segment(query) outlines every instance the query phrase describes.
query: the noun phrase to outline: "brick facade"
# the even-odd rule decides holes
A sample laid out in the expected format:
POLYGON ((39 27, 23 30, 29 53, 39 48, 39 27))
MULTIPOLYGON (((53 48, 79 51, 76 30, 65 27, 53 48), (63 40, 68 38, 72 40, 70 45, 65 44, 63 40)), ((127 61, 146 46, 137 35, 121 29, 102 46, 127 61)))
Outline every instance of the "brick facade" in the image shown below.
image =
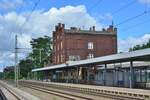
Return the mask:
POLYGON ((72 27, 69 29, 65 29, 65 25, 60 23, 55 27, 55 31, 53 33, 53 44, 54 42, 53 49, 54 50, 53 57, 53 64, 60 64, 70 60, 80 60, 94 57, 98 57, 108 55, 117 53, 117 28, 114 28, 113 25, 110 25, 109 28, 105 29, 102 29, 102 31, 96 31, 94 26, 89 30, 85 30, 77 29, 76 27, 72 27))

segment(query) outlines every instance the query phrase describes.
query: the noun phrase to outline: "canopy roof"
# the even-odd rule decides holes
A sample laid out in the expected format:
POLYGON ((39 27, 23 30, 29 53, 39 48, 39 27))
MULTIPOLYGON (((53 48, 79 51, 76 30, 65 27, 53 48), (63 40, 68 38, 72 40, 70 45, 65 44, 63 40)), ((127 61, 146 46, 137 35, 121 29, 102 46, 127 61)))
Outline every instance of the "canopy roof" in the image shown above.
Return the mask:
POLYGON ((150 48, 146 49, 140 50, 129 52, 116 54, 100 57, 98 57, 90 59, 83 60, 77 61, 69 61, 63 64, 55 65, 41 68, 33 69, 32 72, 39 71, 49 70, 61 68, 70 67, 68 68, 75 66, 77 67, 82 65, 95 64, 105 64, 118 63, 122 62, 135 61, 150 61, 150 48))

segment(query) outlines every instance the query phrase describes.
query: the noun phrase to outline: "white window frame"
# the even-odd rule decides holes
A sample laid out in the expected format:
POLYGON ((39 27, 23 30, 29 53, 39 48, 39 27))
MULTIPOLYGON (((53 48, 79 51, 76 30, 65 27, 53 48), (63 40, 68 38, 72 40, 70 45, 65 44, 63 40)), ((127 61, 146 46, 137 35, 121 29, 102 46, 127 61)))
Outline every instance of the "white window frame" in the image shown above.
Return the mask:
POLYGON ((63 45, 62 40, 60 44, 61 44, 61 51, 63 47, 63 45))
POLYGON ((63 62, 63 55, 61 53, 61 62, 63 62))
POLYGON ((59 51, 59 44, 57 44, 57 51, 59 51))
POLYGON ((94 43, 92 42, 88 42, 88 49, 93 49, 94 47, 94 43))
POLYGON ((90 53, 89 55, 88 53, 88 59, 94 58, 94 54, 90 53))
POLYGON ((58 57, 57 60, 58 63, 60 63, 59 55, 56 57, 58 57))
POLYGON ((80 60, 80 56, 78 55, 72 55, 70 56, 69 57, 69 61, 76 61, 80 60))

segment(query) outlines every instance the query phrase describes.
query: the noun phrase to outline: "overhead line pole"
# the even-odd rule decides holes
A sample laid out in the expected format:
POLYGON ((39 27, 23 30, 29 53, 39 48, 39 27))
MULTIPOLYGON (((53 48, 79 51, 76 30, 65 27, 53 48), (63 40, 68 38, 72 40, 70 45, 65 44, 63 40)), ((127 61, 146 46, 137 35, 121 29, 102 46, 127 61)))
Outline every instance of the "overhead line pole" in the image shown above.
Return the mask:
POLYGON ((18 42, 17 35, 15 35, 15 86, 18 87, 18 67, 17 62, 18 64, 18 45, 17 47, 18 42))

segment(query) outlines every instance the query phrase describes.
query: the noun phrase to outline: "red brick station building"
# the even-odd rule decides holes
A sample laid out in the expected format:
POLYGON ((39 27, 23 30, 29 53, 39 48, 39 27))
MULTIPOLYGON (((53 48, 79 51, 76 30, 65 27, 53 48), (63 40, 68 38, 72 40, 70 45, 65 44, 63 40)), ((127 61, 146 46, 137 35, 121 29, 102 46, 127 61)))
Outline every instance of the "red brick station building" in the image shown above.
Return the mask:
POLYGON ((149 61, 150 57, 150 49, 141 50, 137 51, 122 53, 117 53, 117 28, 113 26, 113 24, 109 26, 106 28, 104 28, 100 31, 96 30, 95 26, 90 27, 88 30, 81 29, 76 27, 71 27, 70 29, 66 29, 65 24, 57 23, 59 24, 55 26, 55 30, 53 32, 53 50, 52 65, 41 68, 33 69, 32 72, 41 72, 45 74, 43 78, 44 80, 56 82, 78 83, 89 84, 93 84, 111 86, 133 87, 149 87, 150 89, 150 63, 145 61, 149 61))
MULTIPOLYGON (((93 58, 117 53, 117 28, 116 28, 112 25, 111 25, 106 29, 103 28, 102 31, 97 31, 95 26, 90 27, 89 30, 83 30, 79 28, 75 27, 71 27, 70 29, 65 29, 65 24, 63 24, 59 23, 59 24, 55 26, 55 30, 53 33, 53 58, 53 66, 57 65, 66 64, 69 62, 77 61, 87 59, 91 59, 93 58)), ((89 65, 93 67, 88 67, 70 68, 64 69, 66 68, 58 69, 60 70, 45 71, 47 75, 45 75, 46 77, 46 79, 50 79, 51 81, 64 82, 74 82, 74 83, 78 81, 78 83, 90 83, 94 84, 93 82, 95 79, 95 75, 97 71, 96 68, 98 66, 94 65, 89 65)))
POLYGON ((102 29, 102 31, 97 31, 95 28, 95 26, 93 26, 88 30, 82 30, 75 27, 71 27, 70 29, 65 29, 65 25, 60 23, 55 27, 55 31, 53 33, 53 51, 54 49, 53 58, 53 64, 60 64, 65 63, 68 61, 73 61, 87 59, 113 54, 117 53, 117 28, 114 28, 113 25, 110 25, 109 28, 105 29, 102 29))

